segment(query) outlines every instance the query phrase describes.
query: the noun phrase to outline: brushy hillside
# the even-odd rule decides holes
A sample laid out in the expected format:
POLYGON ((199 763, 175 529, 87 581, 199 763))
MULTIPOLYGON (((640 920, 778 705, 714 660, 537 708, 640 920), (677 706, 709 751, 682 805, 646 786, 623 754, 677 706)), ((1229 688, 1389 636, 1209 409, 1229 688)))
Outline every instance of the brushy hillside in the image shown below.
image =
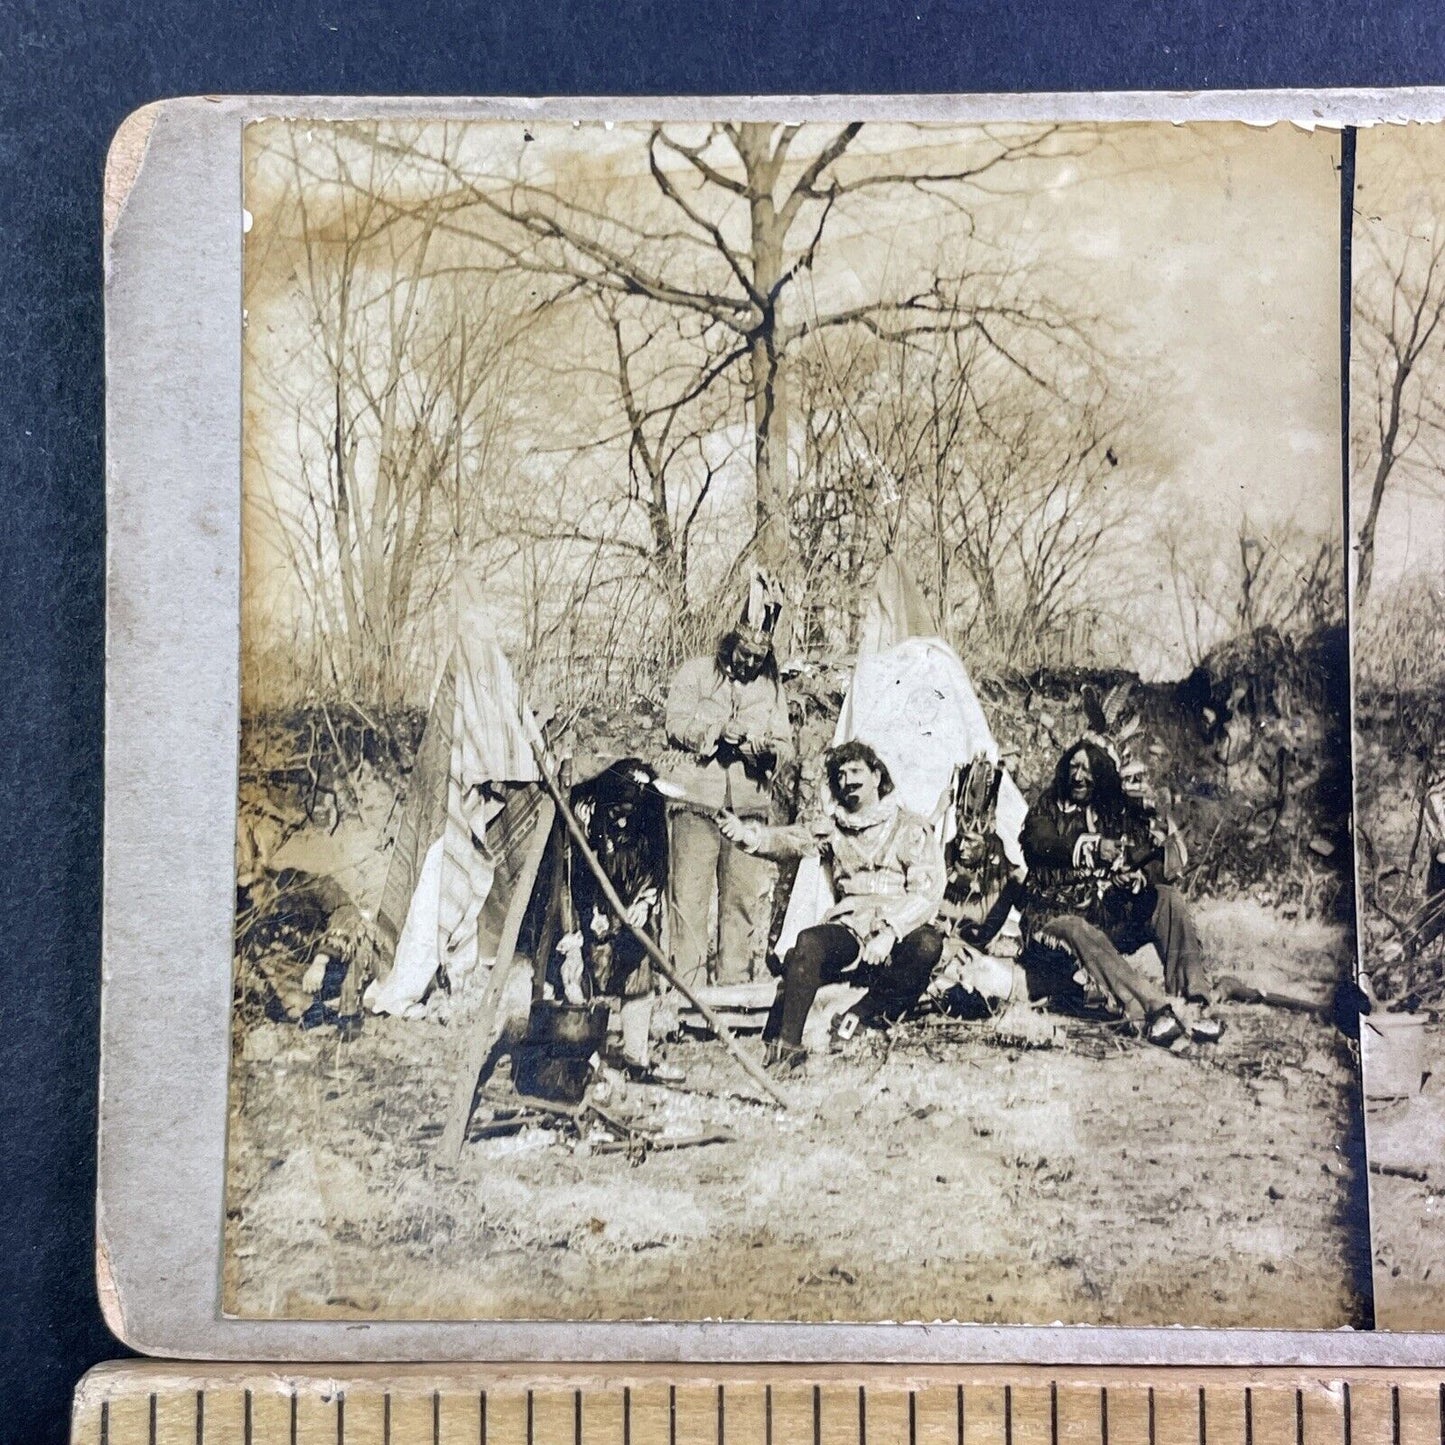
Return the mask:
MULTIPOLYGON (((1128 694, 1122 710, 1140 723, 1127 748, 1145 765, 1150 784, 1182 828, 1191 856, 1185 887, 1197 897, 1246 896, 1291 914, 1331 918, 1349 916, 1351 875, 1347 657, 1343 629, 1324 630, 1298 643, 1267 628, 1218 649, 1181 682, 1147 683, 1124 671, 1054 670, 974 679, 1007 761, 1029 799, 1048 783, 1059 753, 1088 727, 1082 692, 1128 694)), ((320 706, 247 719, 241 742, 242 819, 277 837, 302 826, 336 827, 378 783, 402 800, 425 718, 415 711, 378 719, 320 706)), ((787 812, 817 793, 822 762, 850 676, 849 658, 797 663, 786 668, 799 740, 799 761, 779 786, 779 804, 787 812)), ((604 707, 591 705, 551 726, 562 748, 586 759, 631 754, 655 758, 666 748, 660 684, 604 707)))
POLYGON ((1382 997, 1410 998, 1438 1006, 1445 998, 1445 956, 1438 945, 1424 949, 1418 957, 1403 957, 1400 945, 1409 932, 1410 921, 1425 902, 1430 849, 1424 823, 1426 796, 1445 771, 1439 752, 1445 739, 1445 685, 1436 684, 1397 690, 1361 686, 1356 711, 1356 761, 1362 931, 1365 942, 1365 965, 1382 997))

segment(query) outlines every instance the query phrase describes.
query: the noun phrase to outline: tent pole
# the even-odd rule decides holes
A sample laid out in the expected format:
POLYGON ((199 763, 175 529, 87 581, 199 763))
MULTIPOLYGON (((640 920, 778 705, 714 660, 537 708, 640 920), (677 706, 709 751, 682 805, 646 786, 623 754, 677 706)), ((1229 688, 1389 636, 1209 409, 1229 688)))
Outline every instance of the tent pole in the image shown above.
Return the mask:
POLYGON ((477 1026, 463 1040, 462 1059, 450 1101, 444 1128, 437 1147, 437 1163, 453 1169, 458 1163, 472 1111, 480 1073, 496 1041, 498 1016, 506 985, 514 966, 511 958, 504 962, 500 954, 492 967, 477 1026))
POLYGON ((630 922, 627 910, 589 843, 584 832, 555 780, 547 758, 537 739, 533 738, 531 743, 543 785, 550 795, 583 860, 594 875, 610 907, 646 951, 662 976, 698 1010, 720 1041, 749 1077, 785 1110, 793 1107, 789 1098, 743 1049, 731 1031, 696 993, 677 976, 661 948, 647 933, 630 922))
POLYGON ((515 966, 516 945, 528 903, 553 826, 553 818, 539 815, 528 843, 521 873, 516 878, 514 895, 505 915, 496 958, 491 968, 477 1025, 462 1037, 461 1063, 438 1148, 438 1162, 449 1168, 458 1164, 472 1111, 480 1073, 500 1033, 499 1020, 506 984, 515 966))

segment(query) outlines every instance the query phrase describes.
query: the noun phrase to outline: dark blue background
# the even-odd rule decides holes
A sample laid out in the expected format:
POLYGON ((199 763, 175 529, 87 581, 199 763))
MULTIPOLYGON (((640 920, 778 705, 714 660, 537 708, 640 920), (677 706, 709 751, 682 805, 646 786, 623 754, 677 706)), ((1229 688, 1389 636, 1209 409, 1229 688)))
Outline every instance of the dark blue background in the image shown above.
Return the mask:
POLYGON ((473 94, 1023 90, 1440 84, 1445 81, 1445 13, 1437 0, 1399 4, 1301 0, 1086 4, 1029 0, 721 4, 698 0, 529 0, 466 4, 419 0, 240 0, 202 8, 164 0, 50 5, 12 0, 0 7, 0 690, 0 1309, 0 1439, 35 1445, 66 1439, 69 1392, 86 1366, 121 1353, 100 1323, 92 1281, 93 1136, 97 1047, 103 688, 103 388, 99 194, 106 142, 126 112, 154 98, 198 92, 473 94))

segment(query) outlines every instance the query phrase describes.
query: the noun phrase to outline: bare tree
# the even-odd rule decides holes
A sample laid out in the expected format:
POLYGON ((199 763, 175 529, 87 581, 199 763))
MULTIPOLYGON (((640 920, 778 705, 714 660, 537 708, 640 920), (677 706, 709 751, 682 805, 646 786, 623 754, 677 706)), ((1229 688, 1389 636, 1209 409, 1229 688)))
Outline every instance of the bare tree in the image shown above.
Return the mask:
MULTIPOLYGON (((729 355, 718 347, 714 329, 683 312, 639 317, 605 292, 594 299, 609 340, 612 365, 608 380, 625 434, 629 504, 639 509, 646 521, 645 557, 674 634, 688 636, 695 612, 708 611, 721 579, 696 576, 696 537, 706 520, 720 474, 736 459, 727 434, 737 404, 729 355)), ((606 448, 612 440, 606 435, 589 446, 606 448)))
POLYGON ((1076 659, 1079 642, 1099 625, 1128 583, 1119 568, 1102 566, 1104 542, 1122 517, 1126 492, 1143 495, 1159 480, 1151 460, 1130 453, 1125 409, 1111 396, 1106 359, 1088 343, 1086 319, 1056 316, 1048 347, 1038 346, 1027 369, 1004 361, 966 324, 894 341, 843 339, 816 348, 802 374, 809 388, 806 421, 808 481, 794 510, 805 514, 796 530, 826 563, 817 602, 832 617, 848 603, 821 590, 827 575, 867 576, 889 553, 906 558, 952 634, 972 639, 972 652, 1001 667, 1076 659))
POLYGON ((980 128, 964 155, 955 146, 946 165, 894 167, 859 145, 864 127, 743 122, 691 127, 656 125, 645 140, 652 201, 639 207, 632 192, 615 204, 549 178, 544 184, 518 177, 478 180, 444 156, 434 158, 451 174, 456 190, 459 227, 469 226, 520 271, 694 317, 712 336, 712 375, 743 367, 755 480, 756 552, 769 565, 786 572, 793 557, 787 532, 789 419, 786 361, 805 338, 833 329, 858 326, 884 336, 966 324, 1000 355, 1018 361, 1019 334, 1048 323, 1025 290, 989 287, 989 268, 980 264, 965 312, 929 282, 895 295, 876 295, 845 304, 819 306, 815 279, 839 216, 877 201, 905 201, 921 221, 930 213, 956 213, 961 237, 972 231, 966 203, 980 197, 1014 165, 1080 153, 1094 144, 1093 132, 1057 128, 980 128))
POLYGON ((294 128, 277 141, 293 193, 294 302, 307 315, 308 384, 290 397, 303 506, 277 498, 333 670, 353 693, 393 699, 406 690, 415 630, 456 555, 480 556, 497 571, 498 609, 517 619, 519 649, 562 677, 565 652, 602 689, 622 657, 652 671, 699 644, 698 618, 709 621, 754 556, 785 573, 810 643, 853 638, 856 590, 889 552, 906 555, 948 622, 1003 665, 1072 657, 1118 599, 1118 572, 1093 566, 1126 488, 1153 482, 1128 438, 1118 369, 1099 351, 1100 319, 1052 301, 1044 274, 976 234, 973 211, 988 194, 1027 188, 1017 168, 1059 162, 1096 144, 1093 130, 985 128, 930 151, 926 127, 871 140, 864 126, 655 126, 637 132, 627 184, 602 186, 593 170, 530 166, 504 178, 451 130, 372 125, 325 128, 320 146, 294 128), (906 263, 859 269, 846 247, 930 225, 931 259, 914 239, 906 263), (516 369, 545 382, 546 403, 514 404, 516 369), (496 485, 509 460, 521 467, 525 485, 496 485))
POLYGON ((1395 229, 1376 226, 1361 231, 1368 246, 1354 294, 1355 404, 1371 410, 1371 426, 1356 433, 1367 437, 1364 453, 1356 456, 1356 473, 1370 476, 1368 499, 1356 536, 1357 561, 1355 599, 1361 610, 1366 606, 1373 580, 1376 532, 1382 503, 1399 470, 1438 476, 1441 469, 1438 447, 1445 430, 1445 407, 1436 392, 1445 351, 1445 231, 1431 226, 1395 229))
POLYGON ((1179 519, 1160 537, 1190 664, 1197 666, 1218 643, 1269 628, 1281 634, 1303 636, 1343 621, 1343 565, 1340 539, 1332 532, 1323 533, 1290 519, 1263 524, 1245 515, 1239 522, 1229 549, 1195 519, 1179 519))
MULTIPOLYGON (((321 144, 296 124, 278 131, 267 159, 285 171, 286 203, 273 209, 287 233, 260 237, 274 283, 279 255, 292 263, 279 310, 294 329, 247 350, 253 397, 289 422, 296 445, 282 463, 254 445, 248 455, 250 504, 264 510, 313 613, 331 689, 386 711, 406 696, 417 662, 413 628, 438 600, 459 547, 475 555, 486 534, 477 484, 507 423, 510 372, 520 363, 516 343, 529 318, 497 300, 497 280, 458 263, 439 224, 447 213, 443 186, 418 195, 400 162, 336 129, 320 128, 321 144)), ((277 316, 276 299, 260 314, 277 316)))
MULTIPOLYGON (((567 397, 572 404, 561 413, 548 409, 531 456, 550 458, 548 470, 534 465, 527 489, 496 496, 491 511, 494 530, 538 556, 569 559, 572 572, 589 580, 547 635, 550 643, 571 635, 593 657, 589 672, 603 674, 602 636, 619 651, 620 677, 630 659, 640 680, 705 643, 711 647, 718 604, 735 589, 751 534, 750 516, 740 517, 735 502, 726 507, 732 526, 719 524, 719 479, 746 470, 736 421, 737 387, 734 377, 714 374, 701 330, 681 314, 659 313, 643 318, 609 295, 594 295, 552 312, 547 323, 551 343, 565 335, 566 346, 543 345, 537 364, 551 395, 567 397)), ((573 592, 565 567, 555 581, 563 596, 573 592)))

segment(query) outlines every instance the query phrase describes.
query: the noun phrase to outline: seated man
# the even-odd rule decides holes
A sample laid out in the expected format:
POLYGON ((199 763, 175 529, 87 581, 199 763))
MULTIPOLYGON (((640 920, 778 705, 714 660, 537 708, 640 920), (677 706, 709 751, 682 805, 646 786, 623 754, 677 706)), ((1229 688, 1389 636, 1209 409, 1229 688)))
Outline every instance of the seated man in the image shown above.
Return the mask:
POLYGON ((954 799, 952 836, 945 845, 946 891, 938 916, 969 943, 981 947, 997 935, 1012 910, 1025 869, 1011 863, 999 831, 997 800, 1005 769, 980 753, 957 776, 954 799))
POLYGON ((241 964, 240 991, 255 994, 267 1017, 277 1021, 294 1021, 308 1029, 333 1022, 344 1039, 352 1039, 360 1032, 362 1020, 359 1004, 361 981, 375 970, 378 938, 373 924, 335 878, 292 868, 273 869, 260 860, 251 860, 239 875, 237 888, 236 947, 241 964))
MULTIPOLYGON (((1054 963, 1072 971, 1081 967, 1098 990, 1106 992, 1127 1017, 1142 1024, 1148 1040, 1165 1046, 1181 1036, 1185 1027, 1173 1008, 1170 996, 1207 1006, 1209 994, 1198 935, 1186 900, 1178 890, 1162 881, 1163 848, 1148 811, 1123 791, 1117 767, 1107 749, 1083 739, 1060 757, 1053 783, 1030 810, 1022 830, 1022 848, 1029 871, 1018 896, 1026 946, 1025 967, 1035 972, 1054 963), (1124 956, 1152 942, 1164 963, 1164 990, 1145 978, 1124 956)), ((1192 1027, 1196 1039, 1217 1039, 1220 1025, 1201 1016, 1192 1027)))
POLYGON ((944 868, 940 849, 929 821, 904 809, 893 795, 894 784, 886 766, 868 744, 853 740, 831 749, 825 761, 832 806, 814 826, 773 827, 724 812, 718 823, 723 835, 749 852, 779 859, 819 852, 830 880, 835 901, 820 924, 803 930, 784 961, 784 975, 764 1032, 770 1065, 787 1072, 799 1068, 805 1057, 801 1035, 820 984, 849 978, 868 985, 869 992, 842 1017, 841 1038, 863 1023, 895 1022, 916 1005, 941 954, 942 938, 931 925, 943 894, 944 868))

